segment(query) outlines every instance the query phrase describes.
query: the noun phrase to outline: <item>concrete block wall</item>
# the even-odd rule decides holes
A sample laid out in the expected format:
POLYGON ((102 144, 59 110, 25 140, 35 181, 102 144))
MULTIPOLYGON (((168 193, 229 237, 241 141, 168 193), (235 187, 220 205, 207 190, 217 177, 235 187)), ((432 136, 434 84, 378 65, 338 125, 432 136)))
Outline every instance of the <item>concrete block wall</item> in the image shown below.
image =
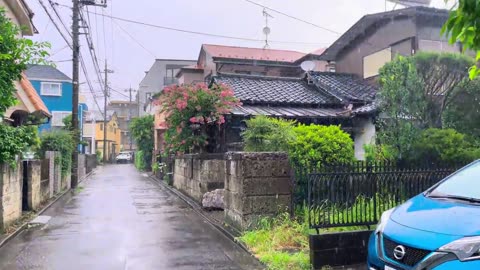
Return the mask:
POLYGON ((19 161, 14 169, 9 164, 0 164, 0 232, 4 232, 4 229, 21 217, 22 213, 22 189, 23 185, 22 172, 22 165, 19 161))
POLYGON ((92 170, 96 168, 97 162, 97 158, 95 154, 91 155, 86 155, 86 172, 87 174, 91 172, 92 170))
POLYGON ((226 162, 223 154, 205 154, 203 155, 184 155, 175 158, 174 174, 173 181, 173 186, 198 202, 202 202, 203 194, 216 189, 224 189, 226 168, 225 167, 226 162))
POLYGON ((28 161, 23 161, 23 170, 26 172, 23 181, 27 181, 27 204, 29 210, 38 210, 42 201, 41 188, 41 160, 30 160, 28 161))
POLYGON ((50 159, 50 163, 51 173, 52 171, 50 178, 51 183, 53 186, 53 193, 56 194, 61 192, 62 190, 62 186, 61 165, 61 155, 59 152, 47 151, 45 155, 47 157, 46 158, 50 159))
POLYGON ((53 197, 53 182, 50 181, 50 175, 54 173, 52 172, 51 174, 50 170, 50 166, 51 164, 50 159, 44 159, 40 161, 40 172, 41 170, 40 179, 40 192, 41 202, 43 202, 47 201, 51 198, 53 197))
POLYGON ((293 187, 291 177, 292 171, 286 153, 252 153, 234 152, 226 154, 225 202, 225 222, 230 225, 240 230, 244 230, 256 225, 260 218, 266 216, 272 216, 282 212, 290 211, 293 187))
POLYGON ((85 178, 86 174, 86 156, 82 154, 79 154, 78 157, 78 174, 77 174, 79 181, 81 181, 85 178))

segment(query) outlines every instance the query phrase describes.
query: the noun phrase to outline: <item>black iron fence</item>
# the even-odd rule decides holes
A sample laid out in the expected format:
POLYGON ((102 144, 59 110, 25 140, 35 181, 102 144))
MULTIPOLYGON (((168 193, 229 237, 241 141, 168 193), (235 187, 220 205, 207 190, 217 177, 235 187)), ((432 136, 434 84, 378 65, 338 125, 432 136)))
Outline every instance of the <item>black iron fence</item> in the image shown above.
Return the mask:
POLYGON ((310 227, 314 229, 351 226, 375 225, 383 212, 395 206, 424 191, 458 169, 461 166, 438 166, 430 165, 411 167, 400 166, 399 164, 388 162, 359 162, 329 166, 323 166, 312 173, 308 173, 307 190, 309 217, 310 227))

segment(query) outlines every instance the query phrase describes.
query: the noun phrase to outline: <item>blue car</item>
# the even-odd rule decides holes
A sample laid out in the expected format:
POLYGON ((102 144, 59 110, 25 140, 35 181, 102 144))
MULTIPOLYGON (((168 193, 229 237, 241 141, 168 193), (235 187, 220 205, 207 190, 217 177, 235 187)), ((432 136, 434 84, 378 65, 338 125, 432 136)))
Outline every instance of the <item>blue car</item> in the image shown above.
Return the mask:
POLYGON ((423 193, 398 206, 383 213, 375 232, 370 237, 368 248, 368 270, 408 270, 413 269, 424 270, 480 270, 480 161, 476 161, 453 174, 423 193))

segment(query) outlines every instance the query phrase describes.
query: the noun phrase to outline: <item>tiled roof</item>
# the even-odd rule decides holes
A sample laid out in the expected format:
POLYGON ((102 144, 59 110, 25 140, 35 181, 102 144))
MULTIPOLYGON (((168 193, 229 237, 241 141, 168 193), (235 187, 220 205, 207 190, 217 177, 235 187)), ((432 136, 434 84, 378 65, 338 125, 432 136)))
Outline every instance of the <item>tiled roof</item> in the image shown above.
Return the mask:
POLYGON ((356 115, 369 114, 374 112, 377 110, 377 106, 375 102, 368 104, 357 108, 353 110, 352 109, 352 114, 356 115))
POLYGON ((51 118, 51 115, 48 109, 34 88, 31 83, 23 73, 22 75, 22 79, 20 80, 20 84, 36 111, 40 112, 46 116, 51 118))
POLYGON ((305 80, 298 78, 287 78, 245 75, 232 75, 221 74, 213 78, 214 83, 224 83, 232 88, 236 97, 240 99, 245 104, 270 104, 311 105, 330 104, 337 103, 334 98, 325 93, 323 93, 313 85, 308 85, 305 80))
POLYGON ((299 59, 306 55, 304 53, 295 51, 283 50, 269 49, 255 48, 243 47, 227 46, 219 45, 203 44, 202 48, 206 51, 213 57, 223 58, 244 59, 285 62, 294 62, 299 59))
POLYGON ((348 74, 327 72, 311 72, 310 74, 314 80, 316 85, 320 88, 338 98, 343 101, 369 101, 374 100, 377 88, 369 84, 364 80, 352 74, 348 74))
POLYGON ((344 109, 334 108, 307 108, 303 107, 283 106, 261 106, 244 105, 235 108, 231 111, 233 115, 244 115, 242 116, 251 115, 263 115, 279 117, 292 118, 301 118, 303 117, 310 118, 341 117, 341 113, 345 110, 344 109))
POLYGON ((28 68, 25 73, 30 80, 46 80, 67 81, 71 81, 73 80, 59 70, 52 66, 46 65, 29 65, 28 68))

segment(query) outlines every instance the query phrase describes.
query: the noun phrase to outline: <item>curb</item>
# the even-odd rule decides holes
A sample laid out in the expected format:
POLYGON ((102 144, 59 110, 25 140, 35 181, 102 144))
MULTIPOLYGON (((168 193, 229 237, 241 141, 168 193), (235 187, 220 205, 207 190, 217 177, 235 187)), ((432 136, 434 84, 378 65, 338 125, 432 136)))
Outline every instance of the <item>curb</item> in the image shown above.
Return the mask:
MULTIPOLYGON (((43 214, 45 212, 52 207, 55 203, 61 199, 66 195, 73 192, 73 189, 67 189, 51 202, 43 208, 37 212, 36 217, 43 214)), ((30 221, 27 221, 23 224, 16 230, 11 234, 4 239, 4 240, 0 241, 0 248, 1 248, 5 245, 11 240, 23 231, 28 225, 30 221)), ((79 184, 83 182, 91 176, 96 170, 96 168, 89 173, 87 174, 86 175, 83 180, 79 181, 79 184)))
POLYGON ((181 199, 189 205, 195 212, 216 229, 224 235, 242 249, 249 254, 258 261, 262 265, 266 266, 256 258, 252 252, 248 249, 246 245, 236 240, 236 237, 240 236, 240 232, 236 231, 237 232, 232 232, 216 222, 212 220, 204 214, 200 206, 190 198, 184 194, 177 190, 166 184, 161 180, 150 174, 148 178, 158 185, 163 187, 181 199))

